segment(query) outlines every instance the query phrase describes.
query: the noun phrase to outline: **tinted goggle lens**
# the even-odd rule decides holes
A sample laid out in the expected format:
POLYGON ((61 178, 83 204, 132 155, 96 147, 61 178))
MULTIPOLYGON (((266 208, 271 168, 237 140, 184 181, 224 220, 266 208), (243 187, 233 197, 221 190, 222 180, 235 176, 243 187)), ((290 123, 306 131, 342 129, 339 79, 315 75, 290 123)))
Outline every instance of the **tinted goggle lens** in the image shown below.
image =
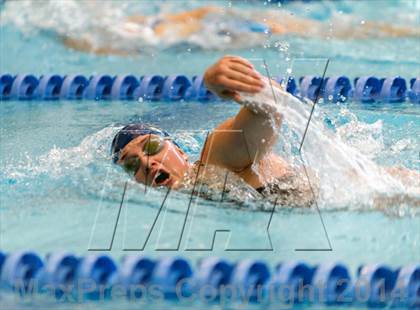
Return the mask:
POLYGON ((128 173, 133 175, 139 170, 140 166, 140 162, 139 158, 135 157, 125 160, 123 166, 124 170, 128 173))
MULTIPOLYGON (((146 142, 143 147, 143 151, 144 155, 148 156, 152 156, 155 155, 161 151, 164 145, 164 140, 160 137, 153 136, 149 136, 146 142)), ((126 172, 130 174, 135 175, 139 169, 141 164, 141 160, 137 157, 133 157, 124 161, 123 167, 126 172)))
POLYGON ((163 139, 160 137, 158 137, 150 136, 146 142, 143 148, 143 150, 144 154, 150 156, 154 155, 158 153, 162 150, 163 146, 163 139))

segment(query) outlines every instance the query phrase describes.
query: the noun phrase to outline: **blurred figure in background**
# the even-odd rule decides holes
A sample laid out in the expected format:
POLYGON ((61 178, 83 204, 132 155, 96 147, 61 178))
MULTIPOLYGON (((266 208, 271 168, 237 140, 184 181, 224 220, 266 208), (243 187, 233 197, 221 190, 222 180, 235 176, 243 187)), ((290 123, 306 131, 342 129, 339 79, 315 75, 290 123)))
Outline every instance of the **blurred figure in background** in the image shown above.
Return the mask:
MULTIPOLYGON (((262 46, 269 41, 271 35, 274 39, 286 35, 301 37, 327 39, 334 38, 342 40, 399 37, 419 37, 420 31, 419 26, 398 25, 390 22, 362 21, 358 14, 342 16, 335 16, 323 21, 297 16, 285 9, 267 8, 228 8, 220 6, 204 6, 172 14, 174 7, 168 7, 166 2, 146 2, 80 1, 68 0, 64 1, 54 0, 46 1, 22 0, 18 1, 8 1, 3 5, 1 23, 12 22, 25 33, 31 34, 35 31, 40 31, 58 38, 68 47, 76 50, 98 54, 133 55, 143 52, 150 48, 165 48, 185 44, 202 48, 222 50, 262 46), (134 10, 145 14, 132 14, 134 10)), ((406 20, 403 16, 399 20, 406 20)), ((183 2, 174 1, 178 4, 183 2)))
MULTIPOLYGON (((270 11, 264 12, 258 11, 254 12, 222 8, 214 6, 205 6, 200 8, 173 14, 160 14, 153 16, 142 16, 138 15, 130 16, 120 25, 121 34, 125 36, 147 35, 166 42, 185 41, 198 36, 205 40, 211 34, 216 34, 223 39, 219 44, 236 46, 237 37, 246 34, 260 37, 264 35, 291 35, 305 37, 318 37, 322 38, 331 37, 339 39, 361 39, 391 37, 414 37, 420 35, 420 29, 394 25, 378 22, 365 22, 356 24, 336 22, 333 24, 297 17, 283 10, 274 12, 270 11)), ((129 54, 132 52, 120 48, 116 45, 98 46, 91 42, 74 37, 66 36, 62 38, 65 45, 76 50, 91 52, 98 54, 129 54)))

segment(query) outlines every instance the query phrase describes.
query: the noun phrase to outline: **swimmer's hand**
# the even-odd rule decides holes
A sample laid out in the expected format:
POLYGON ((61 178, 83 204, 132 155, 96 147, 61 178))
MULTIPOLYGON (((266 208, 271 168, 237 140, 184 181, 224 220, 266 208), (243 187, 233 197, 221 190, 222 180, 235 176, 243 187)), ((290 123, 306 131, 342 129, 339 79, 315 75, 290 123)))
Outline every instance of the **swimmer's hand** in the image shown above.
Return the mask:
POLYGON ((240 103, 240 97, 239 92, 256 93, 262 90, 264 86, 261 75, 256 71, 250 62, 240 57, 232 56, 225 56, 216 63, 207 69, 204 76, 204 81, 207 88, 220 97, 224 99, 232 99, 240 103))

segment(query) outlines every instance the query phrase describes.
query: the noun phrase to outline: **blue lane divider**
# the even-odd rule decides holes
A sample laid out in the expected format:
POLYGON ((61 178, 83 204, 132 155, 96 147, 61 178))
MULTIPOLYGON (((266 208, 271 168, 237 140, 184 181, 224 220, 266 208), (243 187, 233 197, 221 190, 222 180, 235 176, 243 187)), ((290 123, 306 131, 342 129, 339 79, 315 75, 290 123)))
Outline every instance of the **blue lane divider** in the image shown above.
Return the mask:
POLYGON ((146 296, 148 288, 158 290, 165 299, 176 299, 187 298, 215 302, 223 297, 233 301, 263 302, 295 304, 299 303, 314 304, 379 307, 395 307, 416 308, 420 307, 420 263, 413 264, 394 269, 382 264, 370 264, 361 266, 353 278, 347 266, 341 263, 323 263, 314 267, 300 261, 283 262, 272 270, 265 262, 260 260, 246 259, 233 263, 221 258, 212 257, 201 260, 195 270, 187 259, 180 257, 167 257, 155 260, 139 255, 131 255, 123 258, 119 265, 107 254, 91 254, 81 258, 69 252, 58 252, 47 255, 45 260, 32 251, 19 251, 6 255, 0 252, 0 290, 19 293, 48 294, 60 299, 63 294, 94 300, 116 298, 112 291, 118 288, 123 293, 116 296, 121 298, 138 299, 146 296))
POLYGON ((321 77, 313 76, 305 76, 300 79, 300 96, 307 98, 308 98, 313 101, 317 98, 318 94, 322 96, 322 89, 323 81, 321 77))
POLYGON ((90 299, 98 299, 100 296, 109 297, 110 290, 117 277, 117 266, 113 260, 113 259, 106 255, 97 255, 91 254, 81 259, 77 271, 76 279, 78 280, 80 286, 79 291, 82 290, 86 292, 86 297, 90 299))
POLYGON ((226 260, 220 258, 214 257, 210 257, 203 260, 199 265, 195 274, 195 289, 199 289, 202 287, 208 287, 210 291, 204 291, 203 294, 205 298, 212 298, 219 299, 221 293, 219 288, 230 284, 232 272, 234 267, 235 266, 226 260))
POLYGON ((314 269, 304 263, 305 262, 294 261, 283 263, 277 266, 271 281, 271 284, 276 294, 281 294, 281 287, 288 287, 291 293, 289 297, 284 299, 284 303, 291 303, 295 304, 303 302, 308 299, 307 292, 299 298, 299 286, 306 286, 310 285, 314 271, 314 269))
POLYGON ((405 296, 405 298, 398 298, 398 296, 393 296, 392 306, 401 307, 420 308, 420 269, 418 265, 414 264, 404 267, 399 270, 394 290, 400 293, 400 296, 405 296))
POLYGON ((83 98, 84 91, 88 84, 88 79, 82 75, 67 75, 69 76, 65 76, 62 85, 60 92, 60 99, 67 100, 79 100, 83 98))
POLYGON ((134 98, 134 93, 135 89, 139 86, 140 83, 134 75, 120 75, 115 78, 115 79, 112 85, 111 92, 111 98, 114 100, 133 100, 134 98))
POLYGON ((2 266, 3 266, 6 256, 3 252, 0 252, 0 276, 1 274, 2 266))
POLYGON ((285 83, 284 78, 280 76, 275 80, 280 84, 286 84, 286 91, 292 94, 293 95, 297 95, 298 91, 297 85, 295 80, 293 77, 289 77, 287 83, 285 83))
MULTIPOLYGON (((29 74, 20 74, 15 76, 8 74, 0 75, 0 100, 79 100, 83 99, 90 100, 117 100, 178 101, 218 101, 217 97, 206 88, 202 76, 194 76, 190 78, 184 75, 172 75, 168 76, 154 75, 147 75, 140 77, 133 75, 97 75, 88 78, 82 75, 69 75, 63 77, 57 74, 41 76, 38 80, 36 76, 29 74)), ((400 103, 406 101, 414 103, 420 103, 420 77, 413 78, 407 83, 405 79, 399 76, 380 78, 373 76, 356 77, 352 86, 351 79, 343 75, 327 77, 323 80, 320 76, 310 75, 298 78, 289 77, 287 83, 284 83, 284 78, 280 76, 275 78, 278 83, 285 84, 287 92, 299 97, 304 97, 314 100, 318 97, 322 101, 328 103, 343 103, 349 101, 353 101, 365 103, 381 102, 386 103, 400 103)))
POLYGON ((369 264, 361 268, 359 272, 359 276, 358 280, 355 285, 358 290, 360 294, 367 297, 367 305, 373 307, 382 307, 386 306, 387 302, 386 301, 390 300, 390 297, 396 282, 397 273, 387 266, 378 264, 369 264))
POLYGON ((418 103, 420 103, 420 78, 414 78, 410 80, 410 85, 411 89, 408 92, 408 96, 410 100, 410 101, 418 103))
POLYGON ((352 88, 349 78, 342 76, 336 76, 330 77, 325 79, 324 100, 328 102, 332 102, 334 103, 347 101, 352 94, 351 93, 352 88))
POLYGON ((49 286, 52 290, 53 295, 59 299, 65 292, 71 288, 71 286, 76 279, 76 275, 79 265, 80 260, 72 253, 64 252, 58 252, 47 256, 44 267, 41 271, 39 277, 40 291, 43 292, 42 287, 49 286))
POLYGON ((346 300, 351 300, 352 294, 351 278, 347 267, 341 264, 325 263, 320 265, 316 268, 311 282, 314 286, 316 299, 319 303, 332 305, 333 304, 345 304, 346 300))
POLYGON ((164 82, 164 78, 162 76, 158 75, 147 75, 143 77, 142 77, 140 82, 140 86, 134 91, 134 97, 136 98, 140 98, 144 100, 148 100, 155 101, 160 100, 160 99, 162 95, 162 90, 164 82))
POLYGON ((405 96, 407 88, 406 86, 406 82, 403 78, 399 77, 394 77, 396 78, 388 78, 384 79, 382 85, 380 93, 380 97, 383 98, 387 98, 385 99, 389 102, 402 102, 405 100, 405 96))
POLYGON ((111 93, 112 85, 114 80, 111 76, 107 75, 98 75, 96 76, 92 76, 84 92, 84 96, 86 99, 95 100, 106 100, 111 98, 111 93))
POLYGON ((176 295, 185 297, 191 295, 191 287, 190 282, 186 280, 192 277, 193 272, 190 265, 188 261, 182 258, 178 257, 167 257, 169 258, 164 258, 157 262, 154 273, 152 275, 151 279, 151 283, 156 286, 160 287, 166 299, 173 299, 178 296, 176 295))
POLYGON ((381 87, 381 83, 379 79, 375 77, 371 76, 363 76, 365 77, 355 78, 355 84, 354 97, 358 101, 365 103, 369 103, 374 102, 379 99, 379 95, 381 87))
POLYGON ((20 251, 11 254, 7 256, 5 260, 1 270, 0 281, 0 287, 4 287, 16 290, 19 292, 28 290, 30 287, 30 281, 38 277, 39 273, 43 266, 43 263, 41 259, 36 253, 29 251, 20 251))
POLYGON ((36 98, 36 88, 38 87, 39 81, 34 75, 30 75, 20 74, 15 77, 13 81, 10 98, 17 100, 30 100, 36 98))
POLYGON ((204 83, 203 76, 193 76, 192 79, 192 86, 188 91, 187 89, 188 98, 192 99, 193 100, 204 101, 217 100, 217 96, 207 89, 204 83))
POLYGON ((55 100, 59 99, 60 92, 63 81, 62 77, 58 75, 47 75, 45 76, 41 76, 36 91, 36 95, 35 95, 37 99, 46 100, 55 100))
POLYGON ((233 270, 230 283, 237 289, 237 295, 242 298, 246 297, 248 299, 252 301, 257 301, 257 298, 267 290, 267 285, 270 279, 270 273, 269 268, 266 263, 256 260, 249 259, 245 259, 245 260, 238 262, 233 270), (242 296, 245 292, 248 296, 242 296))
POLYGON ((119 269, 118 278, 118 283, 122 284, 125 291, 126 296, 129 298, 140 298, 144 295, 144 291, 137 288, 141 286, 145 287, 145 286, 150 284, 151 278, 156 266, 156 262, 148 258, 134 255, 129 255, 131 256, 124 257, 123 261, 119 269))
POLYGON ((11 98, 11 92, 14 79, 15 78, 11 75, 7 74, 0 76, 0 98, 4 100, 7 100, 11 98))
POLYGON ((187 90, 191 87, 191 83, 189 79, 185 76, 181 75, 173 75, 175 76, 170 76, 166 78, 164 84, 163 83, 162 97, 164 100, 173 101, 177 101, 183 99, 189 99, 189 98, 185 96, 187 90))

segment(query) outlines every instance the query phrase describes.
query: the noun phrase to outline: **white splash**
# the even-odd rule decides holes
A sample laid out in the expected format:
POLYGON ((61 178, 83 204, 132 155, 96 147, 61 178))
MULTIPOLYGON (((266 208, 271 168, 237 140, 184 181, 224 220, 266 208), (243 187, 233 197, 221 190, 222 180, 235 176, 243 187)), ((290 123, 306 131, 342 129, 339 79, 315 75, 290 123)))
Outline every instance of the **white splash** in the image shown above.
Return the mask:
POLYGON ((11 164, 6 163, 3 172, 8 178, 22 179, 23 178, 34 178, 42 174, 48 174, 49 177, 57 179, 67 174, 73 173, 94 163, 109 156, 109 137, 112 137, 118 129, 117 127, 107 127, 85 138, 84 138, 79 145, 71 148, 60 148, 54 147, 47 153, 37 158, 32 158, 27 155, 25 159, 19 162, 11 164))
POLYGON ((350 122, 338 127, 337 129, 337 133, 343 141, 344 140, 348 145, 357 149, 369 158, 374 159, 380 152, 384 150, 384 144, 382 132, 383 126, 383 121, 379 120, 371 124, 364 123, 359 121, 356 116, 346 109, 342 109, 341 114, 346 116, 350 118, 350 122))
MULTIPOLYGON (((385 207, 388 203, 397 207, 404 204, 420 205, 420 193, 419 180, 415 177, 419 173, 412 171, 398 170, 398 172, 379 166, 371 159, 375 153, 381 151, 383 144, 382 140, 372 142, 377 136, 382 137, 381 131, 382 123, 378 122, 371 125, 362 124, 355 117, 346 125, 338 129, 337 133, 325 128, 322 121, 323 117, 322 108, 316 107, 317 112, 313 116, 302 149, 303 158, 307 167, 316 173, 319 179, 320 194, 318 204, 324 208, 348 208, 357 209, 362 208, 385 207), (402 181, 408 175, 413 177, 412 184, 402 181)), ((285 145, 283 155, 291 162, 299 162, 299 156, 296 156, 296 151, 299 147, 309 116, 313 102, 303 103, 297 98, 278 88, 274 87, 275 101, 271 88, 266 80, 266 87, 259 94, 241 94, 242 100, 259 105, 275 107, 283 114, 284 118, 283 128, 280 135, 281 143, 285 145)))

